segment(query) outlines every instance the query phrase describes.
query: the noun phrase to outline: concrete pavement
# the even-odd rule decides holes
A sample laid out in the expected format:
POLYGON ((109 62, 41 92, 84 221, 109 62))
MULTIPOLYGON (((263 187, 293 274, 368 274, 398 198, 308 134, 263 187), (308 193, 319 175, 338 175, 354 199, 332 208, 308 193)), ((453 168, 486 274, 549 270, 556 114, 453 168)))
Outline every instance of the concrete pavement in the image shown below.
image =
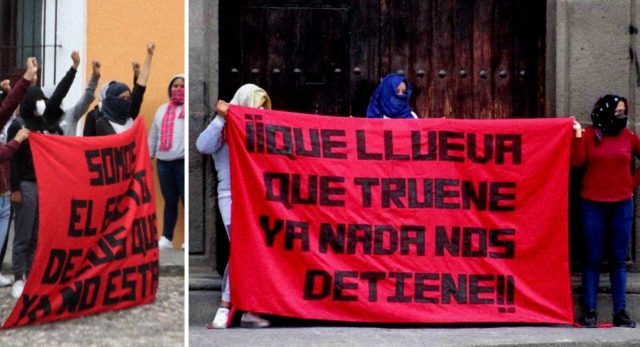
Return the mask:
POLYGON ((361 347, 382 346, 446 346, 456 347, 479 346, 587 346, 640 346, 640 329, 614 328, 590 329, 557 326, 551 327, 499 327, 467 328, 453 327, 449 328, 429 327, 350 327, 346 326, 336 327, 290 327, 268 328, 259 330, 238 328, 223 330, 207 330, 203 325, 191 325, 189 333, 189 347, 208 346, 327 346, 348 346, 361 347))
MULTIPOLYGON (((184 346, 184 277, 172 276, 161 276, 156 299, 153 303, 128 309, 86 316, 70 320, 6 330, 0 330, 0 346, 54 346, 58 347, 79 346, 184 346)), ((9 314, 16 300, 11 297, 9 287, 0 288, 0 313, 3 319, 9 314)))
MULTIPOLYGON (((153 303, 128 309, 86 316, 75 319, 0 331, 0 346, 54 346, 58 347, 79 346, 184 346, 185 331, 184 260, 185 251, 179 249, 175 250, 160 250, 160 275, 156 299, 153 303)), ((10 296, 10 287, 0 288, 0 320, 4 321, 17 301, 10 296)), ((11 250, 9 249, 2 265, 3 275, 8 276, 11 272, 11 250)), ((9 245, 13 244, 11 236, 9 245)), ((10 236, 14 235, 12 229, 10 236)))

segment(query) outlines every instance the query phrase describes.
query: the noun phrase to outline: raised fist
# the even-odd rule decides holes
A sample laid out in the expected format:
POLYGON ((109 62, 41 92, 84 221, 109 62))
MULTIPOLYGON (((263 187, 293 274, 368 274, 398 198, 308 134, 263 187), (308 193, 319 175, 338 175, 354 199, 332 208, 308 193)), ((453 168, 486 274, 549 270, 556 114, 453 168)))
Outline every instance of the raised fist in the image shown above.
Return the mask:
POLYGON ((11 89, 10 80, 6 79, 1 82, 0 83, 0 90, 4 92, 4 93, 8 93, 11 89))
POLYGON ((133 62, 132 63, 132 68, 134 73, 134 77, 137 79, 138 75, 139 77, 141 67, 140 63, 136 61, 135 61, 133 62))
POLYGON ((101 64, 99 61, 93 60, 92 63, 92 74, 97 77, 99 78, 101 76, 101 72, 100 67, 101 69, 101 64))
POLYGON ((154 53, 155 47, 155 43, 153 42, 149 42, 147 45, 147 52, 149 55, 153 55, 154 53))
POLYGON ((28 57, 26 63, 26 71, 24 75, 24 78, 29 81, 33 82, 35 78, 37 78, 38 63, 35 57, 28 57))
POLYGON ((80 56, 78 51, 73 51, 71 55, 71 58, 73 62, 73 66, 76 71, 78 67, 80 62, 80 56))

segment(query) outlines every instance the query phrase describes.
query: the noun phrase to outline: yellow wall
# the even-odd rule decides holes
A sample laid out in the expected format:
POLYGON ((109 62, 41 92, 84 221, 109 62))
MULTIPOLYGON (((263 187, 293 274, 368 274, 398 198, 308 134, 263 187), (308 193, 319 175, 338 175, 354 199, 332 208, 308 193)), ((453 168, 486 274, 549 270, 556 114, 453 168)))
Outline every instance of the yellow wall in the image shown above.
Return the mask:
MULTIPOLYGON (((107 1, 87 0, 87 55, 84 59, 87 78, 91 75, 91 60, 98 60, 102 63, 100 86, 104 82, 110 80, 122 81, 131 87, 133 79, 131 61, 138 61, 142 64, 146 56, 146 44, 150 41, 155 42, 156 47, 152 62, 150 75, 141 111, 148 130, 158 107, 168 101, 167 89, 169 82, 174 75, 185 72, 184 55, 184 2, 177 0, 111 0, 107 1)), ((158 224, 161 234, 163 202, 156 173, 154 174, 158 224)), ((184 215, 182 209, 174 235, 174 247, 180 247, 184 241, 184 215)), ((154 173, 157 172, 154 163, 154 173)))

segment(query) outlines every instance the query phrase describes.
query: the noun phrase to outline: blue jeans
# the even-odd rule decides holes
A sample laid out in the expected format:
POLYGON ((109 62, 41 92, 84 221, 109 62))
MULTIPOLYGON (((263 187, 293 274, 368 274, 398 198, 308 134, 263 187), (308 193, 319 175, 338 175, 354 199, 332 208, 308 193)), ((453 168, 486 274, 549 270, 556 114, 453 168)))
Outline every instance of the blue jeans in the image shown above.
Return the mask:
POLYGON ((3 248, 0 251, 0 263, 1 265, 4 259, 4 245, 8 236, 8 228, 11 215, 10 195, 0 195, 0 248, 3 248))
POLYGON ((595 310, 596 306, 599 277, 599 271, 603 256, 603 240, 605 235, 609 235, 611 240, 610 245, 610 279, 614 313, 626 308, 626 264, 625 260, 630 243, 633 215, 633 200, 631 199, 619 202, 597 202, 581 199, 583 229, 586 245, 586 257, 582 277, 585 306, 587 310, 595 310))
POLYGON ((184 159, 179 159, 170 161, 157 160, 157 170, 162 194, 165 202, 164 207, 163 234, 168 240, 172 240, 174 231, 178 216, 178 203, 180 199, 184 202, 184 159))

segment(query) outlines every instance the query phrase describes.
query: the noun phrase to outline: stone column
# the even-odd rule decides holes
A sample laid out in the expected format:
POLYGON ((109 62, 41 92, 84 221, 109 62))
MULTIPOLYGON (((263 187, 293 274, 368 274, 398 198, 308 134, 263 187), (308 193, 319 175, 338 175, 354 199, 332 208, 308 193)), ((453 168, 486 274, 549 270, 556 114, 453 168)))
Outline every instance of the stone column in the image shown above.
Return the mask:
POLYGON ((204 129, 211 119, 212 105, 213 100, 217 99, 218 89, 219 38, 218 17, 219 0, 189 0, 189 7, 189 217, 190 265, 191 269, 204 268, 211 270, 215 267, 215 229, 216 207, 214 184, 214 170, 209 157, 200 155, 195 147, 195 143, 200 132, 204 129))

